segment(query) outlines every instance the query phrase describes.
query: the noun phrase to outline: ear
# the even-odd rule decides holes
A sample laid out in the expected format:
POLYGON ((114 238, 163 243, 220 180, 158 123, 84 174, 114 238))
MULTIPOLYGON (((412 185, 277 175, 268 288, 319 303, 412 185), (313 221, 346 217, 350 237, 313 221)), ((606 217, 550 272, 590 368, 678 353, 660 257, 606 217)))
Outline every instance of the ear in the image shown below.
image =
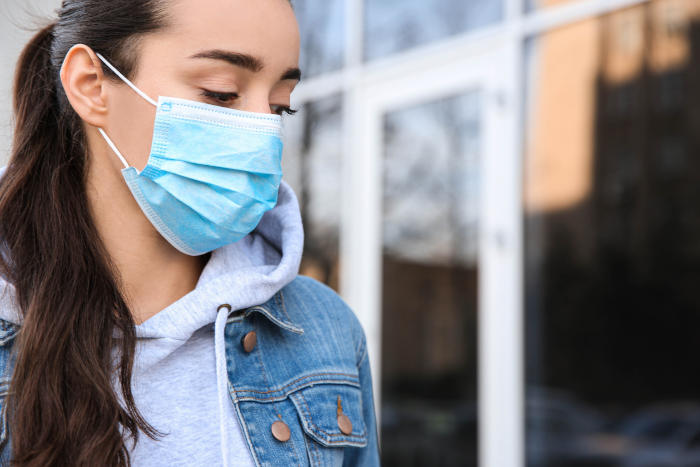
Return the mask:
POLYGON ((85 122, 96 127, 102 127, 106 124, 107 108, 107 100, 106 79, 102 70, 101 62, 91 48, 83 44, 76 44, 67 53, 60 71, 60 77, 63 88, 72 107, 85 122))

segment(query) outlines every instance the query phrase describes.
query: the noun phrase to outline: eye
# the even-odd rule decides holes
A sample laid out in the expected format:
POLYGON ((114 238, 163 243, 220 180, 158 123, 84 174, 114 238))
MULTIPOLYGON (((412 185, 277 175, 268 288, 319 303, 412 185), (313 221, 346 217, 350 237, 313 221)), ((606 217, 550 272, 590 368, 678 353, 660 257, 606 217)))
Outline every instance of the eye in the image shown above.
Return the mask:
POLYGON ((239 97, 238 93, 232 92, 220 92, 203 89, 201 95, 207 98, 214 100, 220 103, 226 104, 239 97))
POLYGON ((284 113, 291 115, 293 115, 298 112, 298 109, 292 109, 292 108, 288 106, 276 105, 272 105, 271 107, 276 114, 281 115, 284 113))

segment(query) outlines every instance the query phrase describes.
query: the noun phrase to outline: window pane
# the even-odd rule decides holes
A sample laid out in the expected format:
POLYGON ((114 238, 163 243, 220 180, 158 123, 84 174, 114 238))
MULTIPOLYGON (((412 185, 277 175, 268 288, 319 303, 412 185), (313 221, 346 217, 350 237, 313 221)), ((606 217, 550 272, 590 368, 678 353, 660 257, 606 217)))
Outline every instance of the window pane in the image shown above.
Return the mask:
POLYGON ((530 49, 528 176, 526 188, 527 440, 529 466, 607 465, 644 465, 665 466, 700 465, 697 440, 700 435, 700 374, 696 371, 700 345, 697 335, 700 324, 700 137, 700 3, 695 0, 657 0, 554 30, 537 39, 530 49))
POLYGON ((338 142, 342 140, 342 99, 339 95, 309 103, 301 107, 295 116, 285 116, 285 147, 283 161, 284 178, 292 187, 299 198, 305 233, 304 253, 300 273, 317 279, 338 290, 340 199, 340 180, 341 148, 338 142))
POLYGON ((365 0, 365 58, 369 60, 388 55, 491 24, 500 20, 503 14, 502 0, 365 0))
POLYGON ((344 53, 345 20, 344 13, 344 0, 292 0, 299 25, 301 37, 300 67, 305 76, 311 76, 340 69, 343 65, 344 53))
POLYGON ((547 7, 558 6, 573 3, 579 2, 582 0, 526 0, 526 10, 531 11, 536 9, 549 8, 547 7))
POLYGON ((382 446, 383 466, 476 466, 476 443, 477 429, 476 388, 477 250, 479 212, 480 92, 475 92, 387 114, 384 123, 383 262, 382 446))

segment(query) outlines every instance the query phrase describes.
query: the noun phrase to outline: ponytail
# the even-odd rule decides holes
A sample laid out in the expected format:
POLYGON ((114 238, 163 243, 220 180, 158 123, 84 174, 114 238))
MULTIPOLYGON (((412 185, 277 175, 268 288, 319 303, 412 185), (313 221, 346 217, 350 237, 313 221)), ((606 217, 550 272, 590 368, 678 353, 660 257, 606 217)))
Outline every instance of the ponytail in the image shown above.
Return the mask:
POLYGON ((38 136, 45 142, 54 141, 58 139, 56 134, 57 108, 55 84, 56 83, 50 58, 53 33, 56 23, 54 22, 40 30, 25 47, 20 56, 15 74, 14 87, 13 109, 16 120, 14 148, 18 149, 33 144, 38 136), (47 130, 51 133, 46 135, 47 130))
POLYGON ((133 317, 120 291, 119 276, 107 253, 90 213, 86 188, 87 147, 83 122, 69 104, 59 78, 60 65, 71 46, 82 42, 109 56, 128 73, 136 61, 129 57, 128 39, 140 32, 157 29, 161 23, 156 11, 157 0, 63 0, 58 20, 41 29, 25 47, 19 58, 14 84, 13 108, 15 123, 11 156, 0 182, 0 274, 14 288, 21 324, 12 344, 12 375, 4 405, 8 435, 0 445, 1 459, 11 459, 12 466, 88 466, 125 467, 131 464, 126 437, 138 442, 139 430, 154 440, 162 434, 146 422, 136 407, 130 386, 136 342, 133 317), (116 373, 121 393, 116 393, 113 380, 116 373), (116 363, 113 358, 113 349, 119 351, 116 363))

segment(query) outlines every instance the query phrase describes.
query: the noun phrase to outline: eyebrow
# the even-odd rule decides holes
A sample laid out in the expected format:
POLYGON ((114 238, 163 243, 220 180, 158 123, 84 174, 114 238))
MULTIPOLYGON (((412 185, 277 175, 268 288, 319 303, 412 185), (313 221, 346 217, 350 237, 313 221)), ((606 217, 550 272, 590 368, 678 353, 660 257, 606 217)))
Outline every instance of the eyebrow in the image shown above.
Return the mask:
MULTIPOLYGON (((255 72, 261 71, 264 67, 262 60, 249 54, 214 49, 200 52, 190 56, 189 58, 196 59, 210 59, 224 61, 230 64, 255 72)), ((280 80, 301 80, 301 69, 293 67, 285 71, 281 76, 280 80)))

